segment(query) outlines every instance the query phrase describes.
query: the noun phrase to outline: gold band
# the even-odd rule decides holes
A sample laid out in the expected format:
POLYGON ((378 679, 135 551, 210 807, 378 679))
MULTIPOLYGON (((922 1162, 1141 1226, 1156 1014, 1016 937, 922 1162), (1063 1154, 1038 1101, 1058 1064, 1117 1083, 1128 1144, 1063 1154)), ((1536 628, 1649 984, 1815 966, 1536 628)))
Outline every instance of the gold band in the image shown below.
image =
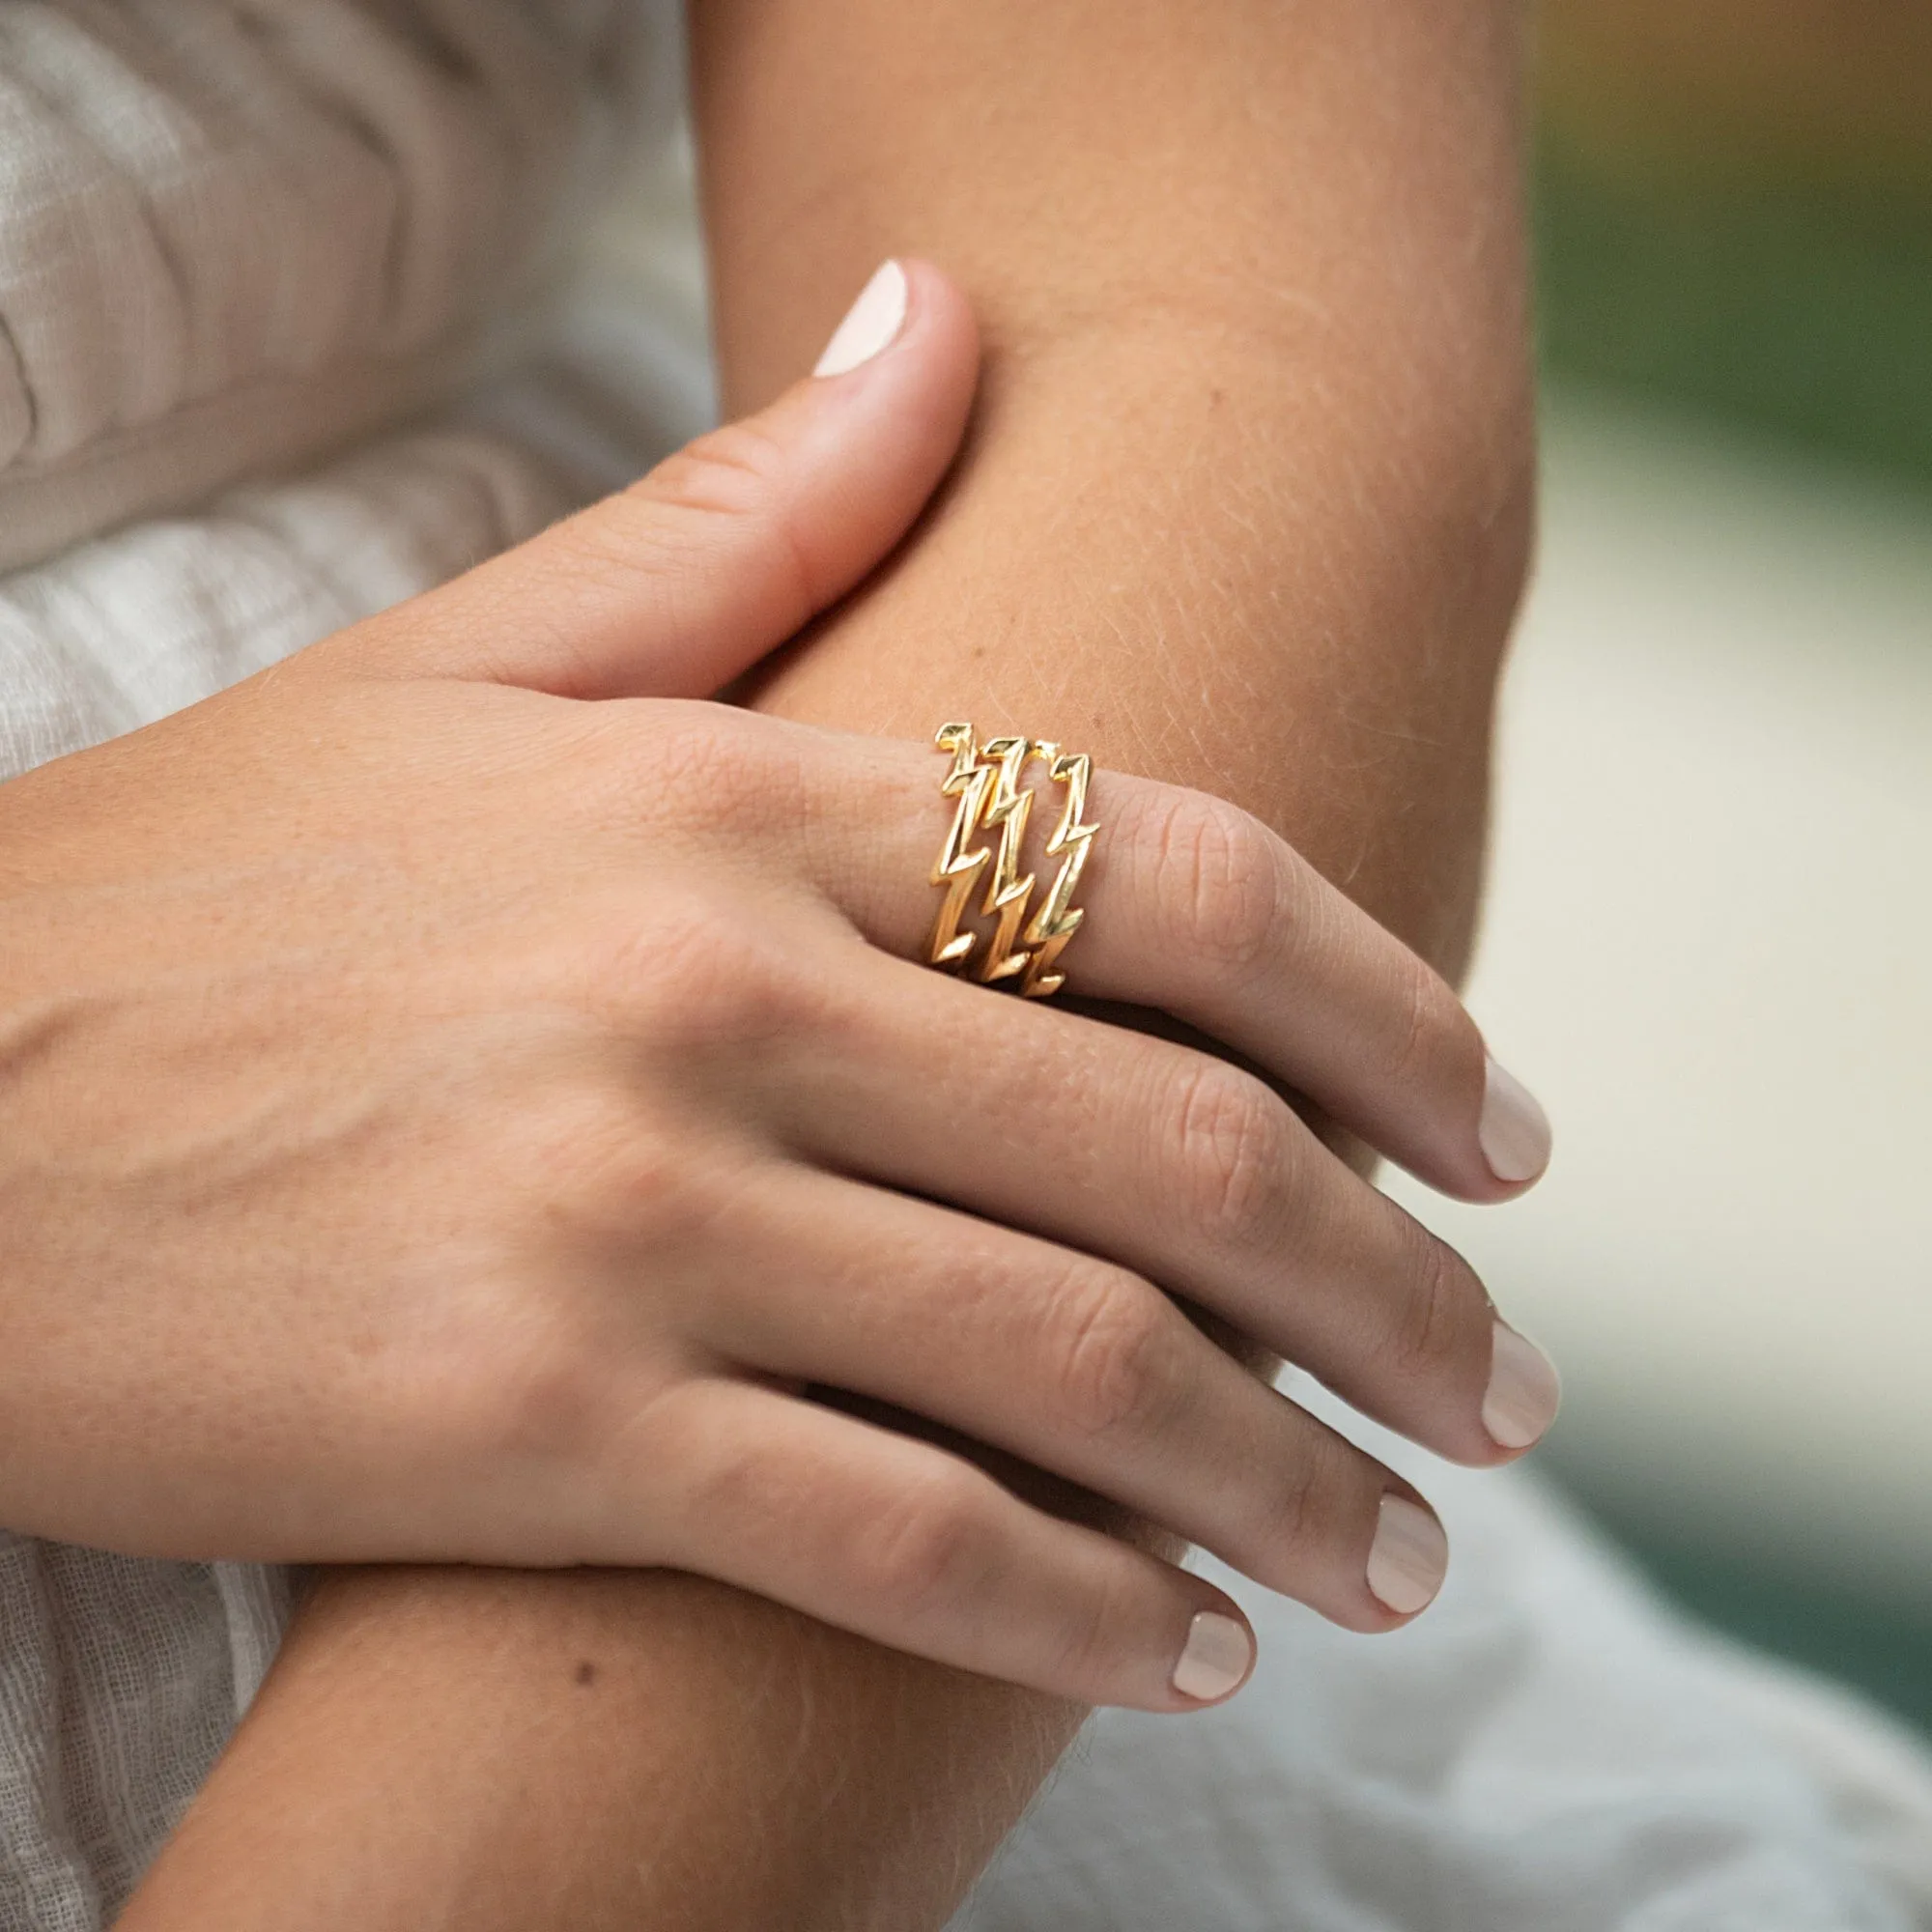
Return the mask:
POLYGON ((1048 998, 1065 983, 1056 964, 1084 919, 1084 909, 1071 904, 1097 827, 1084 818, 1092 761, 1084 754, 1066 754, 1050 742, 1005 735, 980 747, 971 724, 951 722, 936 734, 935 745, 952 757, 941 793, 956 801, 952 819, 930 881, 945 892, 928 944, 928 962, 943 970, 964 972, 971 966, 980 935, 960 925, 981 878, 990 870, 980 913, 996 923, 975 976, 989 985, 1015 981, 1023 997, 1048 998), (1045 844, 1046 855, 1061 862, 1050 890, 1030 922, 1027 917, 1037 880, 1019 868, 1035 793, 1024 784, 1027 768, 1036 759, 1045 766, 1048 782, 1065 787, 1062 817, 1045 844), (998 835, 996 847, 975 842, 984 835, 998 835))

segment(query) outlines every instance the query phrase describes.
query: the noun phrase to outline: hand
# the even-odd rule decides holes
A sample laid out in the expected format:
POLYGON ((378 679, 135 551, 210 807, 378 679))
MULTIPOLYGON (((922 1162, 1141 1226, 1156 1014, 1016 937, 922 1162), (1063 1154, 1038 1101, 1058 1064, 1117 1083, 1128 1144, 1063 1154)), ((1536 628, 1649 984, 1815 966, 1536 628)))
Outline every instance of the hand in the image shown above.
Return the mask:
MULTIPOLYGON (((1355 1629, 1391 1628, 1433 1591, 1440 1536, 1407 1486, 1236 1368, 1151 1284, 1177 1289, 1445 1455, 1500 1462, 1548 1422, 1554 1387, 1461 1263, 1321 1149, 1266 1084, 1213 1058, 947 980, 907 963, 932 910, 922 882, 947 818, 930 750, 826 734, 697 701, 849 588, 900 536, 954 450, 973 386, 972 327, 955 291, 918 270, 904 327, 869 362, 814 382, 519 551, 164 724, 0 787, 0 1518, 23 1530, 151 1554, 672 1565, 728 1579, 903 1648, 1087 1701, 1179 1710, 1238 1684, 1246 1640, 1236 1605, 1198 1577, 1027 1505, 960 1458, 800 1399, 816 1382, 895 1403, 1118 1499, 1355 1629), (1205 1627, 1232 1664, 1175 1672, 1205 1627)), ((1199 1026, 1435 1183, 1501 1199, 1536 1162, 1484 1157, 1521 1112, 1449 989, 1248 817, 1199 795, 1103 774, 1078 983, 1199 1026)))

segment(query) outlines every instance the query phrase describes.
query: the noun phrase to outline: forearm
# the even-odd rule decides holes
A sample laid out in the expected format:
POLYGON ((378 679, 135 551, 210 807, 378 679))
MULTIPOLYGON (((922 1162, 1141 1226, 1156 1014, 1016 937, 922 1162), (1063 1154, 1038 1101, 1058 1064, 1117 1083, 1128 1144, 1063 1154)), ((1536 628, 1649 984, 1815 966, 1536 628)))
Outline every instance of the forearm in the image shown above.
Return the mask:
POLYGON ((1050 1703, 893 1654, 717 1583, 667 1573, 535 1574, 425 1569, 335 1574, 303 1611, 255 1710, 122 1924, 128 1932, 356 1926, 362 1932, 740 1932, 750 1926, 905 1928, 937 1921, 982 1863, 1063 1747, 1067 1724, 1050 1703))
MULTIPOLYGON (((1527 319, 1515 141, 1515 23, 1506 8, 1303 9, 1306 42, 1260 25, 1253 66, 1232 47, 1179 128, 1166 88, 1190 67, 1191 9, 1117 8, 1121 38, 1150 37, 1104 88, 1054 45, 1080 8, 1009 8, 970 40, 1030 86, 973 97, 999 108, 969 171, 892 57, 936 59, 874 14, 863 53, 791 5, 715 0, 698 48, 715 298, 728 409, 748 406, 779 384, 870 262, 901 248, 942 260, 972 291, 988 349, 975 435, 949 492, 895 564, 769 670, 751 701, 797 719, 920 738, 947 718, 1063 740, 1116 767, 1203 787, 1256 810, 1378 918, 1454 977, 1466 961, 1480 882, 1493 686, 1526 565, 1534 484, 1527 319), (1362 140, 1376 73, 1419 113, 1412 140, 1362 140), (1276 191, 1255 197, 1253 126, 1222 142, 1226 122, 1267 113, 1275 120, 1276 191), (1159 173, 1175 143, 1193 147, 1207 209, 1179 207, 1159 173), (819 62, 819 86, 760 87, 819 62), (1107 126, 1082 122, 1095 97, 1108 100, 1107 126)), ((981 1749, 980 1801, 933 1849, 965 1844, 1004 1789, 1017 1817, 1041 1731, 1071 1737, 1070 1716, 1015 1702, 953 1756, 956 1779, 981 1749)), ((871 1758, 880 1789, 900 1785, 889 1761, 871 1758)))
POLYGON ((1388 510, 1379 491, 1342 480, 1381 454, 1346 427, 1307 421, 1292 376, 1260 353, 1226 353, 1211 360, 1132 337, 1089 345, 1056 374, 1030 367, 988 410, 979 453, 916 546, 803 647, 777 662, 750 696, 759 707, 798 719, 923 739, 946 718, 971 718, 984 734, 1021 730, 1091 752, 1099 764, 1197 786, 1253 810, 1380 920, 1453 977, 1461 971, 1471 932, 1482 854, 1493 676, 1522 567, 1522 503, 1474 496, 1458 477, 1427 511, 1388 510), (1297 479, 1307 465, 1326 466, 1332 486, 1297 479))
POLYGON ((1454 970, 1467 943, 1479 872, 1491 697, 1527 552, 1532 459, 1522 233, 1518 195, 1515 8, 1478 0, 1444 5, 1112 4, 1101 34, 1082 5, 923 8, 916 31, 885 3, 834 11, 760 0, 710 0, 697 45, 717 314, 730 409, 781 384, 874 260, 899 249, 939 259, 972 293, 988 348, 975 439, 953 487, 900 560, 778 670, 758 701, 788 714, 916 736, 949 716, 1062 738, 1115 765, 1202 786, 1254 809, 1421 951, 1454 970), (976 67, 954 112, 937 112, 920 71, 976 67))
MULTIPOLYGON (((941 260, 973 293, 991 349, 978 429, 950 493, 894 567, 774 671, 753 701, 845 727, 923 737, 946 716, 1059 736, 1113 765, 1205 786, 1256 810, 1386 923, 1453 972, 1468 941, 1479 867, 1490 698, 1526 545, 1529 447, 1514 127, 1514 21, 1497 7, 1066 4, 939 0, 919 9, 785 0, 711 0, 696 45, 722 361, 734 409, 794 375, 875 260, 900 249, 941 260)), ((259 1708, 131 1924, 322 1924, 532 1926, 935 1925, 1039 1783, 1078 1715, 1035 1697, 894 1656, 714 1585, 676 1577, 540 1577, 416 1574, 336 1578, 300 1626, 259 1708)))

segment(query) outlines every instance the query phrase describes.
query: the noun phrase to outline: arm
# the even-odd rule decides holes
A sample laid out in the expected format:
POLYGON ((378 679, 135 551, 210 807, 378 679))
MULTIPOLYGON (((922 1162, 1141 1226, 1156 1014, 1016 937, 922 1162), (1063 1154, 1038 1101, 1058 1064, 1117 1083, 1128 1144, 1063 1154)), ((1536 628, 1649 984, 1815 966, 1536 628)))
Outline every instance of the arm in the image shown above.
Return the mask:
POLYGON ((1403 938, 1453 974, 1466 952, 1476 899, 1493 681, 1526 561, 1533 463, 1516 111, 1518 9, 1508 4, 1125 4, 921 8, 917 30, 886 3, 822 11, 761 0, 716 0, 699 17, 697 71, 721 350, 729 408, 767 394, 798 365, 873 259, 913 246, 949 266, 973 296, 987 349, 977 435, 947 500, 897 564, 768 681, 760 701, 786 713, 913 734, 942 713, 1065 738, 1108 764, 1214 790, 1262 814, 1403 938))
MULTIPOLYGON (((1114 765, 1203 785, 1257 810, 1388 924, 1453 972, 1467 943, 1479 867, 1489 703, 1526 546, 1530 454, 1516 163, 1516 9, 1481 0, 1187 7, 1126 0, 711 1, 696 19, 696 68, 724 371, 734 408, 796 373, 877 258, 903 247, 947 263, 974 296, 992 350, 976 437, 947 498, 895 568, 776 670, 756 701, 795 716, 922 736, 945 714, 1061 735, 1114 765)), ((307 1610, 255 1713, 128 1924, 466 1926, 938 1924, 1073 1732, 1073 1710, 877 1650, 716 1585, 669 1575, 582 1577, 412 1572, 333 1577, 307 1610)))

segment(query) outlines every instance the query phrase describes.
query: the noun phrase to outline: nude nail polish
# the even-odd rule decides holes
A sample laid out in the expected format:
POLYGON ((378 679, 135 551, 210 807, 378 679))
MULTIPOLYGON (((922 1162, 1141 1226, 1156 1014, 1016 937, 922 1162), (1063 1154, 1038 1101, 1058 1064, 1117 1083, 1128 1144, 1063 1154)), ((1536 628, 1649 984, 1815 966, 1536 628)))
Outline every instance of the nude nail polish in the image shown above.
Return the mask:
POLYGON ((1486 1431, 1500 1447, 1515 1450, 1529 1447, 1547 1433, 1560 1406, 1560 1378, 1554 1366, 1541 1349, 1500 1321, 1493 1331, 1492 1371, 1481 1412, 1486 1431))
POLYGON ((1549 1160, 1552 1139, 1548 1119, 1533 1095, 1492 1057, 1487 1060, 1485 1092, 1479 1122, 1479 1142, 1487 1163, 1499 1180, 1514 1184, 1535 1179, 1543 1173, 1549 1160))
POLYGON ((812 372, 816 378, 831 378, 848 373, 891 346, 903 325, 909 302, 909 286, 905 272, 896 261, 888 260, 873 274, 834 332, 812 372))
POLYGON ((1173 1688, 1187 1696, 1204 1702, 1220 1700, 1241 1684, 1254 1661, 1254 1644, 1247 1628, 1237 1620, 1216 1612, 1203 1611, 1193 1617, 1183 1651, 1172 1671, 1173 1688))
POLYGON ((1378 1524, 1368 1558, 1367 1580, 1371 1592, 1388 1610, 1406 1615, 1424 1608, 1437 1594, 1446 1571, 1448 1555, 1447 1538, 1438 1520, 1431 1512, 1401 1496, 1386 1493, 1379 1504, 1378 1524))

